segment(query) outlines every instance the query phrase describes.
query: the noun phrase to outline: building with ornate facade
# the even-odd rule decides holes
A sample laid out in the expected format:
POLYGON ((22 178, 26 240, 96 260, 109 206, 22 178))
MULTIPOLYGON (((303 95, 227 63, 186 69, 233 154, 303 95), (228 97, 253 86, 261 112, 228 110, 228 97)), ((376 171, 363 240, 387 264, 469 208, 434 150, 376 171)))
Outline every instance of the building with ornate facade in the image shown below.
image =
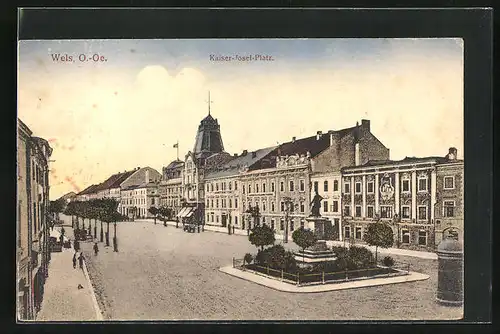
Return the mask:
POLYGON ((342 168, 342 184, 343 238, 353 243, 363 243, 363 237, 370 223, 376 221, 387 222, 393 229, 394 243, 397 247, 416 250, 434 250, 436 245, 436 234, 442 229, 443 223, 437 224, 437 220, 444 221, 443 213, 451 214, 450 220, 459 225, 464 223, 456 223, 457 215, 461 215, 462 196, 460 192, 462 190, 460 168, 462 162, 456 160, 456 149, 451 148, 455 155, 448 154, 444 157, 426 157, 422 158, 408 157, 400 161, 385 160, 379 161, 375 160, 369 161, 362 165, 342 168), (447 212, 445 206, 451 206, 455 209, 447 212), (449 189, 444 190, 445 178, 449 189), (439 184, 437 174, 440 170, 440 180, 439 184))
POLYGON ((184 167, 184 162, 178 159, 173 161, 167 166, 163 168, 162 179, 159 186, 160 198, 160 204, 162 207, 171 208, 173 215, 177 215, 181 208, 181 201, 183 193, 182 182, 182 174, 184 167))
POLYGON ((17 266, 17 300, 18 320, 34 320, 43 300, 44 284, 48 274, 48 267, 50 259, 49 242, 49 230, 47 218, 49 199, 49 159, 52 153, 52 149, 46 140, 41 138, 32 136, 32 131, 18 118, 17 163, 17 266))

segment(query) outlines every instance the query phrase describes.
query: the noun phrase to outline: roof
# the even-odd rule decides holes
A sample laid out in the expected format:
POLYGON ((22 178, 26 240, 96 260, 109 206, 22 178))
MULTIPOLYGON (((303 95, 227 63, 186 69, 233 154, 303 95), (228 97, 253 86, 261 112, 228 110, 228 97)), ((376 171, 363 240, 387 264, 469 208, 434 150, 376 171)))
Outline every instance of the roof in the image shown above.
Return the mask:
POLYGON ((94 184, 84 189, 84 190, 77 194, 78 195, 83 195, 88 194, 94 192, 94 189, 98 186, 94 184))
POLYGON ((167 166, 163 168, 165 169, 173 169, 181 166, 184 165, 184 162, 178 159, 173 161, 167 166))
POLYGON ((247 152, 244 156, 243 154, 237 157, 235 157, 230 161, 222 165, 219 170, 213 172, 207 173, 205 177, 206 179, 224 177, 239 174, 240 168, 251 167, 257 162, 264 158, 271 152, 276 149, 276 146, 260 149, 253 152, 247 152))
POLYGON ((137 171, 135 170, 131 171, 129 171, 122 173, 115 178, 114 182, 112 182, 109 186, 109 188, 119 188, 121 184, 133 174, 137 171))

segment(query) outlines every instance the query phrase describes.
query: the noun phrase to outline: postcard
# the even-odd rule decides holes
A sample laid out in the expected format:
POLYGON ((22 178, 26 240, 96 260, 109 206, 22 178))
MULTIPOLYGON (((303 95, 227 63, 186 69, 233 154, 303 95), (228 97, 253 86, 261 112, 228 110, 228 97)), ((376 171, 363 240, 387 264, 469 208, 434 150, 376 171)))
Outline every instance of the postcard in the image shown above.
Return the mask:
POLYGON ((18 45, 17 248, 17 321, 70 321, 282 320, 457 320, 463 318, 464 152, 464 46, 462 38, 326 38, 310 39, 168 39, 20 40, 18 45))

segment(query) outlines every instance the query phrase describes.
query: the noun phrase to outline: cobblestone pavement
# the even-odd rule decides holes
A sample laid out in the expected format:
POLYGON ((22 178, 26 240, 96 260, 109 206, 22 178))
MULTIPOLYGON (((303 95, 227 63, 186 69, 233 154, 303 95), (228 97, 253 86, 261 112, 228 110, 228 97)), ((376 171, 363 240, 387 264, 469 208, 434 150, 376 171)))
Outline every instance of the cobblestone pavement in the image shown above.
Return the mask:
MULTIPOLYGON (((88 268, 105 319, 122 320, 410 320, 455 319, 462 318, 462 308, 441 306, 435 303, 437 280, 437 260, 432 260, 395 256, 395 260, 411 263, 411 270, 430 275, 430 279, 417 282, 313 294, 296 294, 277 291, 219 272, 218 267, 230 265, 233 257, 242 258, 246 252, 256 253, 256 248, 243 237, 212 232, 188 233, 174 227, 146 222, 127 222, 118 224, 117 231, 119 252, 113 252, 112 246, 107 248, 100 244, 100 252, 96 257, 92 252, 92 243, 83 243, 83 248, 86 254, 88 268)), ((296 248, 292 242, 286 246, 296 248)))
MULTIPOLYGON (((49 276, 45 284, 44 299, 36 319, 38 321, 82 321, 97 320, 95 311, 93 305, 90 287, 83 271, 77 267, 77 269, 73 269, 72 264, 72 258, 75 250, 71 249, 65 249, 61 252, 52 253, 49 268, 49 276), (78 289, 79 284, 83 285, 83 289, 78 289)), ((72 235, 72 229, 66 226, 65 229, 68 235, 72 235)))

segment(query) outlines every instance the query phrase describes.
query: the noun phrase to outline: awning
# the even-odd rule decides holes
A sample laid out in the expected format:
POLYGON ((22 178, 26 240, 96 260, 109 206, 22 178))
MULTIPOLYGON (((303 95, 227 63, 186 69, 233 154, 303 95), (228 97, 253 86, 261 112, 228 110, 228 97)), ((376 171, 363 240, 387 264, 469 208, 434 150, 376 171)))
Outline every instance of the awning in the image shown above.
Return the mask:
POLYGON ((183 217, 185 213, 186 215, 187 211, 187 210, 191 209, 187 207, 183 207, 185 208, 182 208, 180 212, 177 215, 177 217, 183 217))
POLYGON ((190 209, 190 211, 183 217, 186 217, 187 218, 192 216, 195 210, 194 209, 190 209))

